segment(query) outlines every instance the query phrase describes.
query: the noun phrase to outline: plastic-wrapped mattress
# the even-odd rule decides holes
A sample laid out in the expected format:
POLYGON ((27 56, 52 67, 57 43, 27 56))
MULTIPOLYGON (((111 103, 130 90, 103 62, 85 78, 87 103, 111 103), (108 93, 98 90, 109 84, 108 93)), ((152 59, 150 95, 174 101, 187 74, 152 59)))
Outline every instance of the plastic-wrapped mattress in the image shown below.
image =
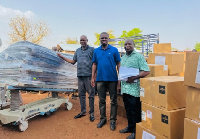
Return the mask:
MULTIPOLYGON (((64 60, 57 56, 57 52, 51 50, 45 47, 25 41, 21 41, 11 45, 6 49, 0 53, 0 84, 8 84, 14 86, 49 88, 67 89, 71 88, 73 89, 77 89, 77 69, 76 65, 73 65, 64 61, 64 60)), ((66 54, 62 55, 72 60, 73 56, 74 55, 66 54)))

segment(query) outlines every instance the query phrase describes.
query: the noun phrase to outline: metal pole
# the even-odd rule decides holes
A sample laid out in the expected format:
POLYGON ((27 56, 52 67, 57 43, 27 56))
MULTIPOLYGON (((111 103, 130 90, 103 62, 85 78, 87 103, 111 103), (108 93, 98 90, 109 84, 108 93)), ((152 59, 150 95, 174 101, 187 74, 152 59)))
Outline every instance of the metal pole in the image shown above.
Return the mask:
POLYGON ((144 51, 143 40, 142 41, 142 53, 144 57, 144 51))
POLYGON ((157 35, 157 44, 159 44, 159 32, 157 35))

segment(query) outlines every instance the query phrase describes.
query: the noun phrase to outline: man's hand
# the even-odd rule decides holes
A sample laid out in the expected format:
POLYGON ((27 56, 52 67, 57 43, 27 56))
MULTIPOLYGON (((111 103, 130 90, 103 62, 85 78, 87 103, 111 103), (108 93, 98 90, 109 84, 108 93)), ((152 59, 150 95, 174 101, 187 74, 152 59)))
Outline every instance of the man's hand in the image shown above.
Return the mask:
POLYGON ((61 58, 63 58, 63 56, 59 53, 56 54, 61 58))
POLYGON ((133 83, 136 78, 133 76, 132 77, 128 77, 128 81, 127 79, 126 83, 133 83))
POLYGON ((95 87, 95 79, 92 78, 91 81, 91 86, 94 87, 95 87))

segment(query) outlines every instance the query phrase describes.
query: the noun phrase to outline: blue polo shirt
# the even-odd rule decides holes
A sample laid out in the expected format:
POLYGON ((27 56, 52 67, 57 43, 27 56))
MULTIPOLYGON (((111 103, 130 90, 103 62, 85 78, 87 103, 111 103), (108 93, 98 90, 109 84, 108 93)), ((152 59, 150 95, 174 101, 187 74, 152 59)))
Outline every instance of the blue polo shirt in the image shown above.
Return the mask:
POLYGON ((116 64, 121 61, 120 56, 118 50, 118 49, 110 45, 108 45, 108 46, 104 51, 101 46, 95 49, 94 52, 92 62, 97 64, 97 76, 96 81, 118 81, 117 71, 116 68, 116 64))

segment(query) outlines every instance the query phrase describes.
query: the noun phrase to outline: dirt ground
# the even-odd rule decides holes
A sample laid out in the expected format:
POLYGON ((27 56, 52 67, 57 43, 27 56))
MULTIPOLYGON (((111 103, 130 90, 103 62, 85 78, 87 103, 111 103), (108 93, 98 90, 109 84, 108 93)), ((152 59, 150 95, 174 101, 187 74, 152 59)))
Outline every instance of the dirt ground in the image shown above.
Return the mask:
MULTIPOLYGON (((97 128, 97 124, 100 120, 100 116, 98 106, 98 96, 95 96, 95 118, 96 118, 94 122, 90 122, 89 118, 89 114, 79 119, 74 119, 74 116, 80 112, 80 108, 79 99, 73 99, 70 97, 69 101, 72 102, 73 106, 71 110, 66 110, 66 107, 63 103, 60 107, 57 112, 52 113, 48 116, 44 115, 45 116, 37 116, 33 118, 28 121, 29 125, 28 129, 24 132, 20 132, 18 129, 18 126, 9 125, 3 126, 0 125, 0 139, 37 139, 74 139, 124 139, 131 133, 124 134, 120 134, 118 130, 125 128, 127 125, 127 120, 119 116, 117 117, 116 128, 115 132, 110 130, 110 122, 109 118, 110 110, 110 100, 108 95, 107 98, 107 116, 108 120, 106 125, 101 128, 97 128)), ((38 100, 48 97, 48 93, 40 94, 26 93, 22 93, 23 102, 26 104, 38 100)), ((68 97, 68 94, 58 94, 64 97, 68 97)), ((89 112, 88 100, 87 98, 87 112, 89 112)))

